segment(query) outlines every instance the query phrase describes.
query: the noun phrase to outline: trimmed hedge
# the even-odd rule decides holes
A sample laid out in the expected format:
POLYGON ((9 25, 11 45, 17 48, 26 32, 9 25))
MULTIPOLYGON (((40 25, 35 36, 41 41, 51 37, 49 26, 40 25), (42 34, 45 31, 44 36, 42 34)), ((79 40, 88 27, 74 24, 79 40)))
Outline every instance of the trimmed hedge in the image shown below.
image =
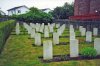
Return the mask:
POLYGON ((38 9, 33 8, 33 9, 28 12, 24 14, 17 15, 9 16, 12 18, 18 20, 16 21, 20 21, 30 23, 30 22, 37 23, 46 23, 44 24, 52 23, 53 19, 52 15, 48 13, 46 13, 38 9))
POLYGON ((15 25, 15 21, 13 20, 8 20, 10 21, 0 22, 0 52, 1 52, 6 41, 10 34, 12 30, 15 25))

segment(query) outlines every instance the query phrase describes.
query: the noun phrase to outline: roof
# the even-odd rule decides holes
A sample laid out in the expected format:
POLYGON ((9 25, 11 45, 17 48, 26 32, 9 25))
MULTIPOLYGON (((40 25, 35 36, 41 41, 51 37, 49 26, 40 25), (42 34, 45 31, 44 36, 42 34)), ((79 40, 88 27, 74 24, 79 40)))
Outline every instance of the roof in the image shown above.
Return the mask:
POLYGON ((44 8, 46 9, 41 9, 42 11, 51 10, 50 8, 44 8))
POLYGON ((0 13, 2 13, 7 14, 1 10, 0 9, 0 13))
POLYGON ((29 9, 27 6, 23 5, 24 6, 20 6, 9 9, 7 11, 13 10, 17 9, 21 7, 25 7, 29 9))

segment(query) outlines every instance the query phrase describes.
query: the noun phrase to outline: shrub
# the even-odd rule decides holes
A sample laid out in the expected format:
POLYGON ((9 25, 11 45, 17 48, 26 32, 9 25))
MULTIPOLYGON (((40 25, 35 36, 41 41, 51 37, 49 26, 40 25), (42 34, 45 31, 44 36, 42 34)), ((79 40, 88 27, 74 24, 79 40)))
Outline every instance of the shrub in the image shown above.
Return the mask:
POLYGON ((83 57, 93 58, 97 56, 97 53, 95 49, 90 47, 85 47, 87 48, 82 49, 81 54, 83 57))
POLYGON ((24 14, 16 15, 11 16, 11 18, 13 18, 19 21, 23 21, 29 23, 29 22, 38 23, 51 23, 52 21, 52 15, 44 12, 35 8, 31 8, 30 11, 24 14))
POLYGON ((2 49, 6 41, 6 40, 9 36, 12 30, 15 25, 15 21, 13 20, 7 20, 9 21, 0 22, 0 53, 2 49))

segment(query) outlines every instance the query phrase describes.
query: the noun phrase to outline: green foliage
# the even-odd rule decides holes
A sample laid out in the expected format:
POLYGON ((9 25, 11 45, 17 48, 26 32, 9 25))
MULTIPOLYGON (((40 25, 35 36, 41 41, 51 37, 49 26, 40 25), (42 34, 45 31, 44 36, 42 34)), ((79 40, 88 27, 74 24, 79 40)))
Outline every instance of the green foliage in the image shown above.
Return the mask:
POLYGON ((0 18, 3 17, 3 16, 0 12, 0 18))
POLYGON ((0 12, 0 18, 2 16, 0 12))
POLYGON ((85 47, 87 48, 82 49, 81 54, 83 57, 87 57, 92 58, 97 56, 97 53, 95 49, 90 47, 85 47))
POLYGON ((30 11, 37 13, 35 12, 39 12, 39 9, 35 8, 36 7, 32 7, 31 6, 30 11))
POLYGON ((57 7, 51 12, 49 13, 52 14, 55 19, 68 19, 70 17, 68 16, 73 16, 74 14, 74 7, 73 3, 71 4, 66 3, 61 7, 57 7))
POLYGON ((5 42, 13 28, 15 24, 15 21, 13 20, 8 20, 10 21, 1 22, 0 25, 0 50, 1 50, 5 42))
POLYGON ((12 17, 20 21, 29 22, 31 22, 38 23, 36 22, 41 23, 43 22, 44 23, 52 22, 52 15, 50 14, 48 14, 39 10, 36 8, 33 7, 29 9, 31 10, 25 14, 17 15, 13 15, 12 17))

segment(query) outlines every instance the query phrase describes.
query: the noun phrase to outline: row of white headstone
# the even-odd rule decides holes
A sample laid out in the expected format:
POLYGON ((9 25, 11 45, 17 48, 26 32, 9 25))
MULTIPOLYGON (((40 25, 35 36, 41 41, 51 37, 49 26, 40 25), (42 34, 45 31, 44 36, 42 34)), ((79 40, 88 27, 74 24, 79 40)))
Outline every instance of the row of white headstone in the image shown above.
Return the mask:
MULTIPOLYGON (((78 48, 79 47, 78 44, 79 43, 77 39, 75 39, 75 34, 73 26, 74 25, 70 25, 70 57, 77 57, 79 53, 78 48)), ((99 50, 100 46, 99 42, 100 44, 100 38, 96 38, 94 41, 94 47, 97 51, 97 52, 100 56, 100 48, 99 50)), ((86 41, 88 42, 92 42, 92 32, 88 31, 86 33, 86 41)), ((85 34, 86 29, 84 28, 79 27, 81 28, 80 31, 84 31, 83 32, 84 36, 85 34), (82 29, 83 29, 84 30, 82 30, 82 29)), ((94 32, 95 30, 96 32, 93 33, 96 35, 97 35, 97 31, 98 31, 97 28, 94 28, 94 32)))
POLYGON ((78 51, 79 53, 78 48, 79 46, 78 41, 75 37, 75 34, 73 25, 70 25, 70 57, 77 57, 78 55, 78 51))
MULTIPOLYGON (((65 29, 65 25, 64 23, 61 27, 60 24, 59 25, 58 23, 56 28, 58 28, 57 32, 54 32, 55 23, 53 24, 49 24, 48 22, 48 25, 44 25, 43 22, 41 26, 40 25, 41 29, 40 27, 41 32, 44 31, 44 37, 49 37, 49 32, 53 34, 53 43, 54 45, 59 44, 59 36, 61 36, 65 29), (44 26, 44 27, 43 28, 43 26, 44 26), (59 31, 58 32, 58 30, 59 30, 59 31)), ((35 40, 35 45, 37 46, 41 46, 42 42, 41 44, 41 33, 36 32, 36 30, 38 31, 38 28, 36 26, 39 26, 37 22, 36 25, 32 23, 30 23, 31 26, 29 26, 29 25, 25 23, 23 24, 26 29, 27 29, 29 35, 30 34, 32 39, 33 37, 35 40), (37 29, 35 30, 34 28, 35 28, 37 29), (34 26, 36 27, 32 27, 34 26)))
MULTIPOLYGON (((90 31, 86 31, 86 28, 83 28, 83 26, 80 26, 79 29, 80 33, 81 31, 81 36, 85 36, 86 34, 86 42, 92 42, 92 32, 90 31)), ((73 26, 74 25, 70 25, 70 37, 71 39, 75 39, 75 34, 73 26)), ((93 28, 93 35, 96 36, 98 35, 98 29, 97 28, 93 28)))
MULTIPOLYGON (((50 40, 46 40, 48 41, 44 41, 43 44, 43 58, 44 60, 48 60, 53 59, 53 48, 52 41, 50 40)), ((73 39, 75 40, 71 40, 70 43, 70 57, 78 57, 79 55, 79 44, 77 39, 73 39)), ((94 41, 94 49, 96 49, 97 53, 97 55, 100 55, 100 38, 96 38, 94 41)))
MULTIPOLYGON (((83 26, 80 26, 79 29, 80 33, 81 31, 81 36, 85 36, 86 34, 86 42, 92 42, 92 32, 90 31, 86 31, 86 28, 83 28, 83 26)), ((98 36, 98 28, 93 28, 93 36, 98 36)))
MULTIPOLYGON (((62 25, 60 28, 59 24, 56 28, 58 28, 57 32, 54 32, 53 35, 53 42, 52 44, 52 41, 48 40, 49 41, 44 41, 43 44, 43 56, 44 60, 48 60, 53 58, 53 47, 52 49, 53 44, 52 46, 53 43, 55 44, 59 44, 59 37, 63 32, 65 28, 65 25, 62 25), (59 29, 58 27, 59 25, 59 29)), ((75 38, 75 34, 74 30, 73 25, 70 25, 70 57, 78 57, 79 52, 78 47, 79 49, 79 43, 77 39, 75 38)), ((36 28, 37 32, 38 30, 39 29, 35 27, 34 26, 39 26, 38 24, 33 26, 34 25, 31 24, 31 28, 28 24, 24 23, 24 26, 27 30, 29 35, 30 33, 31 35, 32 36, 30 37, 35 38, 35 45, 40 46, 41 44, 41 34, 40 33, 36 33, 35 31, 36 30, 32 28, 36 28)), ((94 41, 94 47, 97 51, 98 55, 100 55, 100 49, 99 51, 100 46, 99 42, 100 44, 100 38, 96 38, 94 41)), ((87 32, 86 35, 87 36, 89 36, 85 38, 88 38, 85 40, 90 41, 91 36, 89 35, 92 35, 91 32, 87 32)), ((18 35, 20 32, 19 27, 19 23, 17 23, 16 26, 16 34, 18 35)), ((48 32, 47 26, 45 26, 45 30, 47 30, 48 32)), ((86 31, 81 30, 83 29, 85 28, 83 28, 81 29, 80 30, 84 32, 86 31)), ((42 33, 42 29, 43 29, 41 26, 41 31, 42 33)), ((50 23, 49 26, 50 28, 50 23)))
MULTIPOLYGON (((79 44, 77 39, 75 39, 75 34, 73 26, 71 24, 70 29, 70 37, 71 35, 70 40, 70 57, 78 57, 79 52, 78 48, 79 44), (74 36, 74 37, 73 38, 73 36, 74 36)), ((52 41, 48 40, 46 41, 44 41, 43 44, 43 58, 44 60, 48 60, 53 59, 53 48, 52 41), (49 52, 49 53, 48 54, 48 52, 49 52)), ((56 36, 56 33, 55 34, 56 36)))
MULTIPOLYGON (((54 45, 59 44, 59 36, 64 32, 65 28, 65 24, 64 23, 61 27, 60 24, 56 24, 56 28, 59 28, 57 29, 61 31, 54 32, 55 23, 51 24, 48 23, 48 25, 44 25, 43 22, 41 26, 41 30, 42 32, 44 28, 44 37, 49 37, 49 30, 51 34, 52 32, 53 34, 53 43, 54 45), (43 28, 43 26, 44 26, 44 27, 43 28)), ((40 33, 36 33, 35 38, 35 45, 40 46, 41 44, 41 34, 40 33)), ((37 24, 36 24, 36 25, 40 26, 37 24)), ((31 25, 32 27, 32 24, 31 25)), ((34 24, 34 26, 35 26, 35 25, 34 24)), ((38 28, 37 27, 37 29, 38 29, 38 28)))
MULTIPOLYGON (((82 27, 84 26, 79 26, 79 31, 81 32, 81 36, 85 36, 86 34, 86 28, 82 27)), ((93 28, 93 36, 98 36, 98 28, 93 28)))
MULTIPOLYGON (((49 37, 49 33, 53 33, 54 31, 54 29, 55 25, 57 29, 58 27, 57 32, 59 35, 60 37, 65 29, 65 25, 64 23, 61 27, 60 24, 51 23, 53 24, 48 23, 48 25, 44 25, 44 23, 40 24, 39 23, 33 24, 35 23, 30 23, 30 25, 26 24, 28 23, 23 23, 24 27, 27 29, 28 33, 28 34, 32 34, 30 33, 35 30, 36 31, 34 32, 39 32, 44 33, 44 37, 49 37), (34 30, 32 30, 33 28, 34 30)), ((19 23, 17 23, 16 26, 16 33, 17 35, 20 34, 19 23)))

